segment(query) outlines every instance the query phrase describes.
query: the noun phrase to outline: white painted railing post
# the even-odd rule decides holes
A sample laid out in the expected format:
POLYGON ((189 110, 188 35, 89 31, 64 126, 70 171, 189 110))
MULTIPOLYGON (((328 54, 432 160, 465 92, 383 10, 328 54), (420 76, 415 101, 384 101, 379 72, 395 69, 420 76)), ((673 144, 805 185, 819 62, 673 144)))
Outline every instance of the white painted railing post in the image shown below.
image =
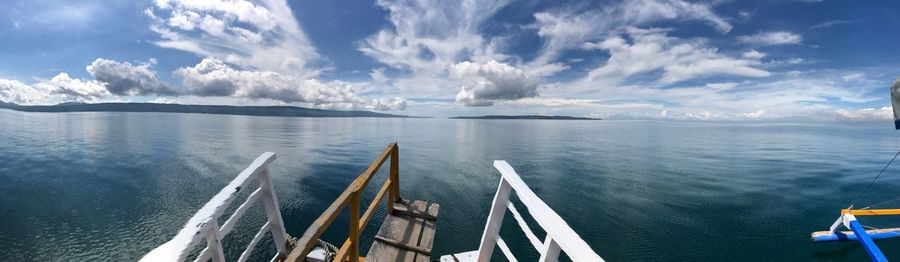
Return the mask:
POLYGON ((543 249, 538 251, 542 254, 539 260, 541 262, 557 262, 560 252, 560 246, 551 238, 549 234, 545 238, 543 249))
POLYGON ((496 160, 493 165, 501 174, 500 184, 495 195, 478 250, 442 256, 440 261, 471 261, 486 262, 490 261, 494 248, 499 247, 504 255, 512 262, 517 261, 509 248, 498 234, 507 208, 511 212, 529 241, 541 255, 539 262, 557 262, 560 252, 564 251, 571 260, 577 262, 600 262, 604 261, 565 221, 531 190, 508 163, 502 160, 496 160), (547 233, 543 243, 534 234, 520 213, 508 199, 513 191, 540 227, 547 233))
POLYGON ((488 217, 485 229, 482 236, 478 251, 477 262, 486 262, 490 261, 493 250, 496 245, 502 223, 508 203, 511 190, 511 186, 505 179, 501 178, 497 191, 493 200, 491 210, 488 217))
POLYGON ((225 260, 223 249, 221 242, 221 237, 219 234, 219 226, 217 221, 213 220, 212 225, 207 231, 206 237, 207 245, 212 254, 211 259, 214 262, 224 262, 225 260))
POLYGON ((267 167, 258 175, 259 182, 262 193, 262 200, 263 200, 273 239, 277 249, 279 257, 286 257, 289 251, 287 247, 287 236, 277 199, 267 167))

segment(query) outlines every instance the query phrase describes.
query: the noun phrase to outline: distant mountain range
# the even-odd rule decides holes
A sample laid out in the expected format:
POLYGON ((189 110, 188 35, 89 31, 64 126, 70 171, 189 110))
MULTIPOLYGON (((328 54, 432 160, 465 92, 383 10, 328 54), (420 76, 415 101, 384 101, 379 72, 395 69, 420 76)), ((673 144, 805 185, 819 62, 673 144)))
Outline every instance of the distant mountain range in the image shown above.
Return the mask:
POLYGON ((486 115, 484 116, 465 116, 451 117, 451 119, 520 119, 543 120, 601 120, 603 119, 597 118, 584 117, 562 116, 555 116, 533 115, 486 115))
POLYGON ((315 109, 291 106, 237 106, 215 105, 193 105, 146 103, 98 103, 94 104, 69 102, 55 105, 20 105, 0 101, 0 108, 29 112, 157 112, 180 113, 191 113, 258 116, 303 117, 370 117, 393 118, 406 118, 411 116, 378 113, 369 111, 347 111, 315 109))

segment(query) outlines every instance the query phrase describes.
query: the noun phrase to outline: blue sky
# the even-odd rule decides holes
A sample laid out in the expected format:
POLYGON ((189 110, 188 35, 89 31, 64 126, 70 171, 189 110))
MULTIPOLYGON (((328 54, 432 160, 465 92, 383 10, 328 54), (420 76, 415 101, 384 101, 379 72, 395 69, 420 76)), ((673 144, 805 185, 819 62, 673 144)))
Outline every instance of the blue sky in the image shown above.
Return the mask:
POLYGON ((408 0, 262 1, 174 0, 144 1, 10 1, 0 12, 0 100, 24 104, 53 104, 63 102, 147 102, 201 104, 261 105, 283 104, 330 109, 370 110, 428 116, 499 114, 556 114, 611 118, 733 120, 758 119, 839 119, 866 120, 890 118, 888 88, 899 75, 900 4, 890 1, 726 1, 639 0, 631 1, 442 1, 408 0))

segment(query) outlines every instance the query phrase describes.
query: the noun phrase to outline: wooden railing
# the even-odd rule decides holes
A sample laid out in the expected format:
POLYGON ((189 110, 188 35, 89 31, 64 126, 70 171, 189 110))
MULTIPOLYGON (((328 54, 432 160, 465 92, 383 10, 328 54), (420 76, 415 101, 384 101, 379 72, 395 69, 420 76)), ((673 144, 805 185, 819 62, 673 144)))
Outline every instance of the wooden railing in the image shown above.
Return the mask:
POLYGON ((267 152, 261 155, 224 188, 191 217, 183 228, 171 240, 156 248, 144 256, 140 261, 182 261, 187 258, 198 244, 205 238, 206 246, 198 255, 194 261, 210 261, 220 262, 225 260, 221 240, 233 230, 238 221, 257 200, 261 200, 264 204, 268 221, 262 226, 237 261, 246 261, 257 244, 267 232, 271 232, 277 251, 276 258, 285 257, 288 251, 287 242, 289 238, 286 234, 279 207, 268 171, 268 165, 277 157, 271 152, 267 152), (254 179, 258 180, 259 185, 220 227, 217 221, 238 194, 254 179))
POLYGON ((479 262, 486 262, 490 261, 494 247, 498 246, 509 261, 517 261, 499 234, 505 212, 508 208, 530 242, 541 254, 539 262, 557 261, 561 250, 565 252, 574 261, 603 262, 602 258, 594 252, 578 234, 574 232, 562 218, 537 196, 530 189, 506 161, 499 160, 494 162, 494 166, 501 174, 500 183, 496 192, 475 260, 479 262), (511 192, 515 193, 535 220, 547 233, 543 242, 534 234, 518 211, 509 200, 511 192))
POLYGON ((360 234, 374 215, 375 211, 380 205, 386 193, 389 197, 387 206, 390 213, 394 212, 394 203, 399 197, 399 148, 397 144, 392 142, 366 170, 353 181, 350 185, 325 211, 321 216, 316 219, 297 242, 297 244, 288 256, 286 261, 303 261, 315 246, 316 242, 342 211, 344 207, 349 206, 349 235, 335 256, 333 261, 342 261, 346 258, 352 262, 358 262, 360 258, 359 252, 360 234), (388 158, 391 159, 389 176, 364 213, 360 217, 360 195, 374 175, 388 158))

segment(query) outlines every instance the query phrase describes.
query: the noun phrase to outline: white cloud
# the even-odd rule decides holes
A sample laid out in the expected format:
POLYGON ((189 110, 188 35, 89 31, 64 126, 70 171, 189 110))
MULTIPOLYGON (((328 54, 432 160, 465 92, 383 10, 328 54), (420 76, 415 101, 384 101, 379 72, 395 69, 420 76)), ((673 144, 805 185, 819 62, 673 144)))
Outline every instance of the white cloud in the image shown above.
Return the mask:
POLYGON ((500 38, 496 39, 483 37, 479 30, 482 24, 510 1, 503 0, 478 1, 470 0, 451 1, 431 0, 415 1, 399 0, 378 0, 377 5, 389 12, 388 20, 391 27, 379 31, 363 40, 358 47, 359 51, 381 63, 402 72, 390 82, 405 94, 420 97, 436 97, 451 95, 459 85, 446 79, 452 67, 457 63, 464 61, 471 61, 481 63, 493 60, 504 61, 509 57, 498 52, 496 46, 500 38))
POLYGON ((716 48, 709 47, 703 39, 685 40, 668 36, 665 30, 655 29, 650 30, 631 28, 627 32, 630 41, 618 36, 611 37, 599 43, 597 47, 610 52, 610 57, 604 65, 591 71, 588 76, 589 81, 604 79, 619 79, 641 74, 662 70, 662 77, 657 80, 662 83, 671 83, 703 77, 719 75, 732 75, 750 77, 766 77, 771 74, 767 71, 755 68, 760 62, 755 59, 732 58, 718 53, 716 48))
POLYGON ((355 110, 376 110, 381 111, 405 109, 406 103, 405 99, 401 98, 365 100, 357 95, 351 83, 340 81, 325 82, 314 79, 304 79, 271 71, 253 71, 234 69, 222 61, 211 58, 206 58, 193 67, 184 67, 176 70, 175 74, 183 78, 183 84, 187 90, 186 94, 198 96, 225 96, 256 99, 268 99, 290 103, 296 102, 309 104, 317 108, 355 110))
POLYGON ((105 7, 102 2, 88 1, 24 1, 10 2, 8 1, 4 3, 4 8, 9 13, 0 12, 13 21, 13 28, 17 30, 24 29, 33 29, 53 31, 70 31, 91 29, 92 25, 97 24, 104 15, 105 7))
POLYGON ((802 42, 802 36, 797 34, 785 31, 778 31, 774 32, 762 32, 752 35, 742 36, 738 37, 739 41, 747 44, 760 45, 781 45, 798 44, 802 42))
POLYGON ((353 83, 316 79, 322 72, 331 69, 317 64, 321 58, 298 23, 287 2, 282 0, 239 0, 229 1, 221 0, 199 1, 175 0, 157 0, 151 8, 146 9, 144 13, 153 20, 151 27, 161 38, 156 44, 163 47, 176 49, 196 54, 205 58, 194 66, 178 68, 173 74, 181 77, 185 95, 203 97, 227 97, 279 101, 283 103, 299 103, 319 108, 365 110, 403 110, 407 104, 404 98, 382 98, 367 100, 357 95, 353 83))
POLYGON ((99 81, 87 81, 79 79, 72 79, 67 73, 63 72, 48 80, 40 81, 33 85, 41 90, 51 90, 51 94, 61 94, 72 100, 79 101, 91 101, 111 95, 99 81))
POLYGON ((456 101, 467 106, 489 106, 494 104, 494 100, 514 100, 522 98, 537 96, 537 89, 539 82, 522 71, 509 65, 497 62, 493 60, 483 64, 479 63, 465 62, 454 65, 451 71, 451 77, 461 80, 462 84, 459 91, 456 96, 456 101))
POLYGON ((144 13, 154 21, 150 28, 162 37, 156 44, 162 47, 176 49, 193 53, 201 56, 214 58, 250 69, 270 71, 307 78, 316 76, 328 68, 317 68, 310 65, 321 58, 297 22, 286 1, 263 1, 259 2, 242 0, 228 1, 221 0, 199 1, 175 0, 157 0, 153 8, 146 9, 144 13))
POLYGON ((724 18, 712 13, 712 5, 676 0, 658 0, 626 1, 596 10, 578 11, 573 8, 539 12, 535 14, 536 23, 523 28, 531 29, 544 40, 544 45, 536 58, 526 63, 518 58, 503 53, 501 49, 509 38, 503 36, 487 37, 480 30, 482 24, 492 18, 509 1, 425 1, 381 0, 376 3, 389 12, 390 28, 382 30, 365 39, 359 46, 360 51, 381 63, 408 73, 390 81, 405 94, 421 97, 443 97, 456 90, 457 100, 466 105, 489 105, 491 100, 479 100, 474 91, 479 89, 469 83, 459 83, 446 80, 456 64, 465 61, 481 64, 496 61, 522 71, 534 82, 539 84, 543 78, 569 69, 568 62, 557 61, 565 50, 590 47, 590 41, 623 31, 630 26, 643 25, 665 20, 700 21, 712 26, 721 32, 729 32, 732 26, 724 18))
POLYGON ((545 12, 539 12, 534 15, 536 20, 535 24, 530 27, 537 28, 537 34, 544 39, 544 46, 538 57, 526 65, 526 69, 537 68, 545 75, 551 75, 568 68, 562 64, 554 62, 564 50, 580 47, 590 49, 596 47, 590 42, 621 33, 627 28, 645 25, 667 20, 693 20, 706 22, 722 32, 729 32, 732 27, 725 19, 713 13, 710 5, 702 3, 695 3, 678 0, 636 0, 607 5, 599 10, 576 11, 567 9, 545 12), (546 70, 547 65, 552 65, 554 70, 546 70))
POLYGON ((754 50, 750 50, 748 51, 743 53, 742 56, 742 57, 752 59, 760 59, 766 56, 768 54, 754 50))
POLYGON ((156 76, 156 72, 150 69, 150 63, 134 65, 128 62, 119 62, 102 58, 98 58, 85 68, 95 79, 103 84, 110 93, 117 95, 128 96, 153 94, 158 95, 175 95, 178 91, 167 84, 160 82, 156 76))
POLYGON ((14 80, 0 79, 0 101, 8 102, 25 105, 40 105, 55 104, 68 101, 91 102, 96 102, 109 99, 110 95, 100 82, 95 81, 76 79, 71 78, 68 74, 63 72, 50 79, 42 79, 31 84, 27 84, 14 80))
POLYGON ((0 99, 4 102, 20 104, 39 104, 46 103, 46 100, 50 93, 49 90, 39 89, 15 80, 0 79, 0 99))
POLYGON ((828 20, 830 21, 825 21, 814 25, 809 28, 814 29, 822 29, 831 27, 839 25, 843 25, 856 23, 858 21, 848 20, 828 20))
POLYGON ((890 106, 886 106, 879 108, 872 108, 850 109, 836 109, 835 113, 844 118, 851 120, 891 120, 893 115, 892 114, 892 110, 890 106))
POLYGON ((711 6, 703 3, 699 3, 676 0, 661 1, 657 0, 638 0, 636 1, 626 1, 623 10, 623 18, 631 20, 635 22, 631 25, 637 25, 662 20, 676 20, 680 19, 691 20, 697 20, 706 22, 723 32, 728 32, 733 28, 725 19, 712 12, 711 6))

